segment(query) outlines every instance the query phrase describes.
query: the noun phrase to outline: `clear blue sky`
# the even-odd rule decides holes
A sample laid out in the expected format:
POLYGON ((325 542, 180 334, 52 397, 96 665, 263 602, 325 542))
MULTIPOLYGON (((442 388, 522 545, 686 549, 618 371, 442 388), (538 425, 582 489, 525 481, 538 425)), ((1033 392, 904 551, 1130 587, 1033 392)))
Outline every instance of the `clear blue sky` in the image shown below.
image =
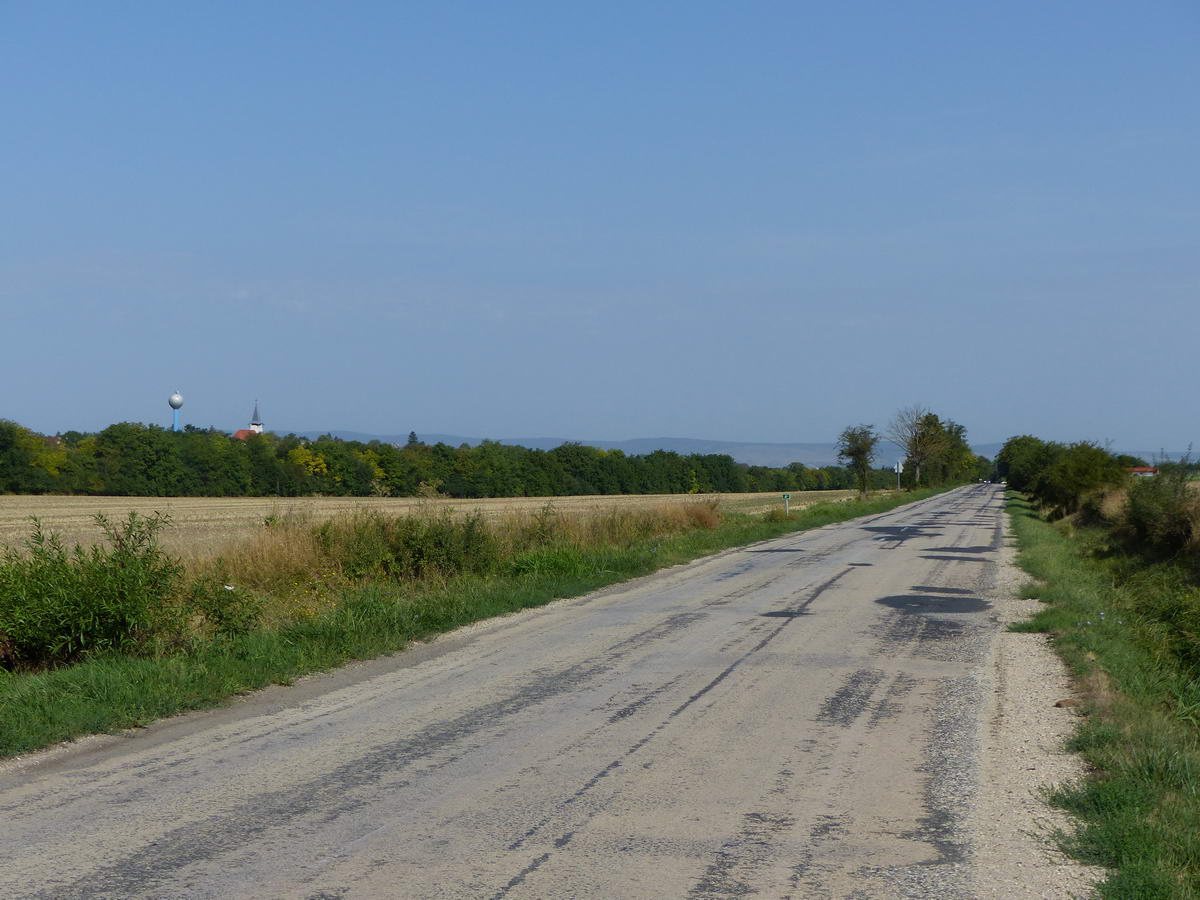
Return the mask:
POLYGON ((1200 334, 1200 7, 1194 2, 745 3, 17 3, 0 4, 0 199, 1 415, 43 432, 96 429, 118 420, 169 422, 168 392, 183 390, 185 422, 242 427, 258 397, 268 428, 624 439, 666 435, 754 441, 830 441, 849 423, 885 424, 898 407, 920 402, 964 424, 979 443, 1027 431, 1049 438, 1112 440, 1117 447, 1177 449, 1198 441, 1197 339, 1200 334))

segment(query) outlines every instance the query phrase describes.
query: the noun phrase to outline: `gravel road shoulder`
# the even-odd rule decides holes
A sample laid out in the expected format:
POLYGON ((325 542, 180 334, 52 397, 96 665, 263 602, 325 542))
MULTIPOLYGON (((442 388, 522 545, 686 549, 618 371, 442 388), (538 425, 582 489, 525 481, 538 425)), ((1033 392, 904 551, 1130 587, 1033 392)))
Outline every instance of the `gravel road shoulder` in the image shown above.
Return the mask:
MULTIPOLYGON (((1094 887, 1104 876, 1104 868, 1081 865, 1055 849, 1054 832, 1071 828, 1071 819, 1042 800, 1045 789, 1082 777, 1086 770, 1083 761, 1063 749, 1077 722, 1074 709, 1055 707, 1057 701, 1075 697, 1067 670, 1044 634, 1001 631, 994 643, 991 664, 993 690, 984 711, 981 756, 981 782, 973 829, 977 837, 975 860, 977 897, 983 898, 1080 898, 1094 896, 1094 887)), ((1001 554, 994 606, 1001 627, 1029 618, 1041 605, 1039 601, 1019 598, 1019 589, 1029 578, 1015 563, 1015 541, 1005 515, 1005 538, 1001 554)))

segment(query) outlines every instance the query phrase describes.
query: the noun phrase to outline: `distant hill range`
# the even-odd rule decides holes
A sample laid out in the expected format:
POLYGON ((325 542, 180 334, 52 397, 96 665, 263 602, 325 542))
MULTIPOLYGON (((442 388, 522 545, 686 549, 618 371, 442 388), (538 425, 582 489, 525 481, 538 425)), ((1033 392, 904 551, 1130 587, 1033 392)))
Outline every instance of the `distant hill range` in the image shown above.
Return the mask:
MULTIPOLYGON (((588 440, 543 437, 496 439, 498 443, 537 449, 549 450, 572 441, 603 449, 619 449, 630 455, 644 455, 660 449, 684 454, 727 454, 743 464, 781 467, 797 461, 811 467, 839 465, 835 443, 766 443, 719 441, 693 438, 639 438, 620 441, 588 440)), ((401 445, 407 443, 407 435, 377 435, 348 431, 302 431, 297 434, 313 439, 327 433, 344 440, 367 442, 374 440, 401 445)), ((419 440, 428 444, 443 443, 455 447, 465 444, 476 446, 483 439, 446 434, 418 433, 419 440)), ((876 466, 892 466, 903 454, 887 439, 879 441, 876 466)), ((972 445, 977 454, 994 459, 1002 447, 1003 442, 972 445)), ((1163 451, 1115 450, 1151 461, 1162 458, 1163 451)), ((1167 452, 1166 457, 1178 459, 1183 454, 1179 452, 1167 452)))

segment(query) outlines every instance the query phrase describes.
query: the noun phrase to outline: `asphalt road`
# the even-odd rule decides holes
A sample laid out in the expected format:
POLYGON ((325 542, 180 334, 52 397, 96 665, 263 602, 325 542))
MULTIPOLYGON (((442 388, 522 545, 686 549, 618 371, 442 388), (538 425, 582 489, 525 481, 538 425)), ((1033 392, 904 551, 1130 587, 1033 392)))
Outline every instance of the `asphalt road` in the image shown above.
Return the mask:
POLYGON ((0 897, 578 898, 583 897, 975 897, 969 812, 978 789, 981 712, 990 677, 985 661, 998 629, 991 607, 1002 531, 1000 489, 979 484, 878 516, 735 550, 595 594, 469 629, 409 653, 263 693, 235 706, 0 766, 0 897))

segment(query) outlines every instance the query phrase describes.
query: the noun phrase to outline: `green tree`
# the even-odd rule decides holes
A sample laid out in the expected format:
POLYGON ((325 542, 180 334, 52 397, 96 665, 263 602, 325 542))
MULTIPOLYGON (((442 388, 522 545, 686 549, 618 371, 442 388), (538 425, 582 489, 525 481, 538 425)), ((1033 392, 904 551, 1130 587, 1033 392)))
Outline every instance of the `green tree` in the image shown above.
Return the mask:
POLYGON ((1149 463, 1145 459, 1127 454, 1119 454, 1115 457, 1119 463, 1126 468, 1143 467, 1148 467, 1149 463))
POLYGON ((41 440, 39 436, 14 422, 0 419, 0 492, 13 493, 39 493, 49 488, 49 480, 44 477, 46 473, 36 469, 34 464, 37 453, 37 445, 41 440))
POLYGON ((1053 463, 1037 477, 1032 489, 1035 498, 1061 515, 1068 515, 1077 511, 1085 499, 1098 492, 1125 483, 1128 477, 1125 469, 1111 453, 1093 442, 1084 441, 1071 444, 1057 456, 1053 463))
POLYGON ((920 405, 914 405, 898 411, 886 432, 888 438, 905 453, 905 483, 910 486, 950 484, 982 477, 990 471, 990 467, 981 467, 967 440, 965 427, 948 419, 944 421, 929 409, 920 405))
POLYGON ((1008 438, 996 458, 996 471, 999 478, 1006 481, 1011 488, 1018 491, 1027 492, 1032 491, 1038 479, 1053 463, 1065 448, 1060 444, 1045 441, 1030 435, 1019 435, 1008 438))
POLYGON ((126 422, 111 425, 97 435, 96 446, 97 469, 104 493, 125 496, 177 496, 184 492, 185 469, 180 456, 179 435, 158 426, 126 422))
POLYGON ((943 421, 932 413, 925 417, 922 424, 923 431, 922 440, 927 453, 926 462, 927 484, 953 484, 981 477, 975 454, 967 442, 965 427, 950 420, 943 421))
POLYGON ((838 458, 843 460, 853 476, 860 494, 865 495, 869 494, 871 466, 879 438, 872 425, 848 426, 840 435, 838 441, 838 458))

